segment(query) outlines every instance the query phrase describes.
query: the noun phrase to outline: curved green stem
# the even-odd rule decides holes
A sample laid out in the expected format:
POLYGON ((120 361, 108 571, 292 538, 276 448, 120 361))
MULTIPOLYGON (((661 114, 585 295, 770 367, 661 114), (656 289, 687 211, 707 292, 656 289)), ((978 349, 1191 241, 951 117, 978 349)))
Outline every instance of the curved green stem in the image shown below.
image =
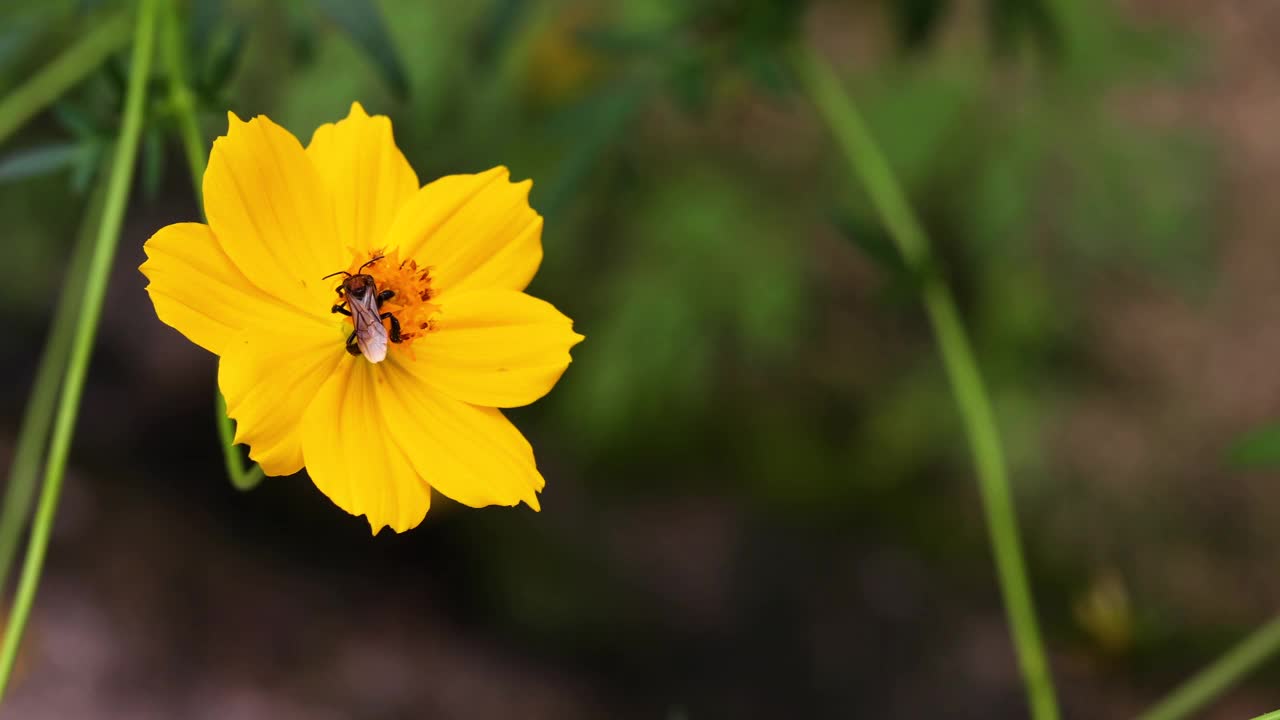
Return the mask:
POLYGON ((29 119, 99 67, 111 54, 125 45, 129 40, 131 23, 127 13, 119 13, 103 22, 19 87, 6 95, 0 102, 0 144, 29 119))
MULTIPOLYGON (((196 112, 195 98, 186 80, 186 57, 181 26, 179 22, 177 1, 169 0, 166 4, 164 36, 164 49, 170 97, 198 205, 203 207, 202 194, 203 175, 207 164, 207 155, 196 112)), ((265 474, 257 464, 247 469, 234 443, 234 426, 226 411, 225 400, 220 391, 215 391, 215 419, 222 444, 226 469, 233 486, 241 490, 250 490, 263 480, 265 474)))
POLYGON ((246 471, 243 466, 243 462, 234 442, 234 426, 227 413, 224 396, 219 391, 215 391, 215 418, 224 453, 225 464, 233 486, 240 490, 250 490, 264 479, 264 473, 260 466, 256 465, 246 471))
POLYGON ((796 47, 792 58, 801 83, 835 137, 852 171, 864 185, 871 201, 909 267, 920 275, 922 300, 931 323, 975 463, 998 578, 1032 716, 1038 720, 1053 720, 1059 717, 1055 691, 1039 631, 1021 549, 1017 521, 999 433, 984 384, 950 290, 937 274, 929 272, 930 254, 928 240, 878 145, 832 69, 807 44, 796 47))
POLYGON ((100 182, 89 201, 59 298, 55 315, 41 358, 16 442, 16 448, 11 465, 0 515, 0 593, 8 586, 9 574, 34 498, 41 458, 45 451, 61 379, 65 369, 74 325, 77 293, 83 285, 105 194, 100 182))
MULTIPOLYGON (((1256 630, 1249 636, 1209 666, 1193 677, 1154 707, 1140 716, 1138 720, 1178 720, 1189 716, 1206 705, 1255 669, 1280 650, 1280 615, 1256 630)), ((1268 718, 1280 717, 1280 710, 1263 717, 1268 718)))
POLYGON ((62 482, 111 266, 119 236, 133 173, 136 154, 143 123, 144 105, 155 34, 157 0, 140 0, 141 6, 137 19, 123 123, 108 179, 102 219, 89 263, 66 372, 59 399, 39 503, 32 528, 18 590, 0 646, 0 700, 6 690, 37 589, 59 499, 62 482))
POLYGON ((1280 710, 1276 710, 1257 717, 1253 718, 1253 720, 1280 720, 1280 710))

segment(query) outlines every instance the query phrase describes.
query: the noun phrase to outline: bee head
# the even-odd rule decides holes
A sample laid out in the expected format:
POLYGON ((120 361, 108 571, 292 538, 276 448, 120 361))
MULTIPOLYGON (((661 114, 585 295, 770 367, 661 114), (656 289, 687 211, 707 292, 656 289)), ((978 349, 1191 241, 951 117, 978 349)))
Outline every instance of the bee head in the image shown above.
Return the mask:
POLYGON ((344 280, 343 284, 348 295, 353 298, 359 300, 363 300, 372 289, 376 287, 374 279, 371 275, 365 274, 355 274, 344 280))

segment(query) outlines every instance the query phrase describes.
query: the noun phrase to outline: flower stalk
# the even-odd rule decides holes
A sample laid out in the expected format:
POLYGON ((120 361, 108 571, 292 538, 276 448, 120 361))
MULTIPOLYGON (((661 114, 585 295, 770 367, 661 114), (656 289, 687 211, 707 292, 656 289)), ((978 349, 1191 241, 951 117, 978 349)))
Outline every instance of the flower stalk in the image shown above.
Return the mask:
POLYGON ((122 225, 144 118, 145 99, 154 46, 158 0, 141 0, 133 35, 133 47, 122 128, 108 176, 102 217, 89 262, 55 417, 41 493, 32 528, 18 589, 0 647, 0 700, 6 691, 37 590, 59 500, 64 474, 111 267, 122 225))
MULTIPOLYGON (((1194 676, 1155 706, 1140 716, 1138 720, 1179 720, 1188 717, 1204 707, 1250 673, 1280 650, 1280 615, 1259 628, 1213 663, 1194 676)), ((1275 711, 1254 720, 1280 719, 1280 711, 1275 711)))
POLYGON ((170 108, 176 121, 178 133, 187 162, 198 204, 202 207, 202 179, 207 160, 207 153, 197 117, 195 96, 188 84, 186 76, 187 60, 177 0, 165 0, 165 9, 162 47, 169 93, 170 108))
MULTIPOLYGON (((197 204, 203 214, 202 182, 208 158, 196 111, 195 96, 187 83, 186 74, 187 61, 177 0, 165 0, 163 48, 169 92, 169 100, 186 159, 197 204)), ((215 388, 215 420, 223 450, 227 474, 234 487, 241 490, 250 490, 264 480, 264 473, 258 465, 247 468, 234 442, 235 428, 227 413, 225 400, 220 390, 215 388)))
POLYGON ((939 275, 930 271, 929 240, 854 103, 843 89, 833 70, 809 45, 801 43, 794 48, 792 60, 801 84, 834 136, 854 175, 860 180, 908 267, 919 275, 921 299, 932 326, 974 460, 998 578, 1032 717, 1038 720, 1057 720, 1059 712, 1051 674, 1038 626, 1021 547, 1015 511, 1002 445, 991 404, 951 291, 939 275))
POLYGON ((102 208, 105 185, 98 183, 89 201, 59 298, 51 328, 43 350, 17 439, 0 514, 0 593, 8 586, 9 576, 34 499, 41 458, 45 452, 61 380, 65 371, 75 320, 77 293, 83 286, 102 208))

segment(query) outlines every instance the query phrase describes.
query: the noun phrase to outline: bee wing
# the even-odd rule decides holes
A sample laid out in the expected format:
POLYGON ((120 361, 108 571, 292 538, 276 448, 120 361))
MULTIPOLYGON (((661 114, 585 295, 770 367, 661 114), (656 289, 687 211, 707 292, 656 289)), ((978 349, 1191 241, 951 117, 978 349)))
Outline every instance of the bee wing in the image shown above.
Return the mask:
POLYGON ((367 302, 355 302, 349 303, 354 319, 356 334, 356 341, 361 353, 369 362, 378 363, 385 359, 387 352, 388 334, 380 319, 376 305, 371 300, 367 302))
POLYGON ((357 334, 356 340, 362 354, 369 362, 378 363, 386 358, 388 343, 388 335, 386 330, 380 322, 376 322, 357 334))

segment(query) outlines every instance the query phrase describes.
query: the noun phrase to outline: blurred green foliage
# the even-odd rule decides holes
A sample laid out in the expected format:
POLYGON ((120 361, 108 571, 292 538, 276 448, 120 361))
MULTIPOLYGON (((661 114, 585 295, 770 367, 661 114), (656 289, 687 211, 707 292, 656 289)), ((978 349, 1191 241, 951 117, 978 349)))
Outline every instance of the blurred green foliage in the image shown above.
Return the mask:
MULTIPOLYGON (((747 506, 780 507, 819 523, 861 520, 944 555, 970 547, 974 563, 986 563, 979 526, 939 535, 935 521, 953 512, 954 492, 922 484, 939 465, 957 462, 961 434, 909 286, 860 190, 832 157, 827 140, 791 81, 781 50, 807 34, 838 64, 939 247, 943 268, 958 288, 999 407, 1021 489, 1032 496, 1057 479, 1040 452, 1040 423, 1072 369, 1079 290, 1102 267, 1135 269, 1183 286, 1204 284, 1212 160, 1204 141, 1143 107, 1163 85, 1194 80, 1197 55, 1187 39, 1137 23, 1103 0, 989 0, 980 18, 965 17, 947 0, 860 2, 765 0, 490 0, 476 3, 194 0, 188 4, 190 70, 208 138, 224 131, 224 112, 270 115, 307 141, 312 128, 343 116, 353 99, 393 118, 397 139, 422 179, 502 164, 535 181, 533 203, 546 217, 546 262, 532 290, 566 310, 587 337, 557 393, 517 418, 577 475, 597 508, 640 495, 730 493, 747 506)), ((123 76, 118 61, 107 65, 0 151, 0 217, 6 218, 6 257, 29 269, 28 280, 0 284, 4 307, 23 310, 49 302, 35 289, 55 282, 75 223, 64 196, 79 191, 116 130, 123 76)), ((122 3, 25 0, 0 6, 0 88, 13 87, 100 14, 122 3)), ((587 587, 582 596, 623 603, 626 595, 590 573, 592 548, 574 548, 582 567, 530 579, 532 547, 494 546, 494 593, 535 628, 568 621, 582 610, 544 585, 561 582, 587 587)), ((166 202, 188 203, 185 172, 164 168, 179 159, 160 90, 156 91, 140 182, 166 202)), ((483 527, 496 538, 509 531, 495 521, 483 527)))
MULTIPOLYGON (((649 0, 446 4, 393 0, 346 3, 192 1, 188 9, 192 77, 210 137, 222 129, 222 112, 268 113, 300 134, 342 115, 353 98, 395 118, 398 139, 423 178, 503 163, 536 180, 534 202, 547 216, 547 265, 536 290, 567 307, 589 337, 553 406, 564 423, 580 432, 582 455, 650 452, 644 432, 696 444, 709 427, 725 437, 752 436, 751 446, 785 441, 749 417, 717 409, 725 397, 767 392, 770 384, 813 382, 796 371, 832 318, 825 306, 838 291, 817 282, 817 263, 846 263, 812 241, 830 218, 863 249, 876 245, 877 221, 840 167, 774 156, 779 146, 810 155, 824 146, 812 127, 788 124, 789 137, 749 125, 752 112, 804 115, 778 51, 802 32, 806 14, 826 14, 847 25, 883 21, 906 52, 848 66, 850 82, 891 162, 921 209, 965 297, 999 395, 1026 407, 1069 344, 1072 306, 1062 271, 1092 272, 1097 261, 1132 262, 1184 275, 1203 269, 1209 155, 1195 138, 1133 118, 1121 95, 1128 88, 1184 79, 1193 65, 1181 39, 1135 25, 1102 0, 990 0, 982 33, 963 42, 938 42, 956 16, 944 0, 887 1, 883 15, 866 4, 649 0)), ((50 188, 39 176, 64 172, 79 192, 113 134, 121 95, 121 67, 112 61, 52 111, 56 125, 39 124, 0 152, 0 182, 10 183, 6 203, 29 208, 31 195, 50 188)), ((56 39, 120 3, 9 3, 0 35, 0 74, 9 85, 57 51, 56 39)), ((880 436, 884 417, 900 428, 935 428, 950 412, 943 394, 898 391, 849 395, 844 411, 868 418, 860 445, 880 436)), ((166 110, 158 92, 144 153, 143 186, 154 193, 166 182, 181 197, 180 173, 166 173, 166 110)), ((875 454, 876 474, 888 477, 939 450, 936 433, 899 435, 875 454)), ((844 439, 804 453, 837 454, 819 471, 829 492, 841 495, 844 439)), ((39 273, 50 273, 64 248, 57 246, 24 258, 39 273)), ((6 214, 31 233, 49 227, 40 212, 6 214)), ((892 256, 871 251, 884 279, 895 279, 892 256)))

